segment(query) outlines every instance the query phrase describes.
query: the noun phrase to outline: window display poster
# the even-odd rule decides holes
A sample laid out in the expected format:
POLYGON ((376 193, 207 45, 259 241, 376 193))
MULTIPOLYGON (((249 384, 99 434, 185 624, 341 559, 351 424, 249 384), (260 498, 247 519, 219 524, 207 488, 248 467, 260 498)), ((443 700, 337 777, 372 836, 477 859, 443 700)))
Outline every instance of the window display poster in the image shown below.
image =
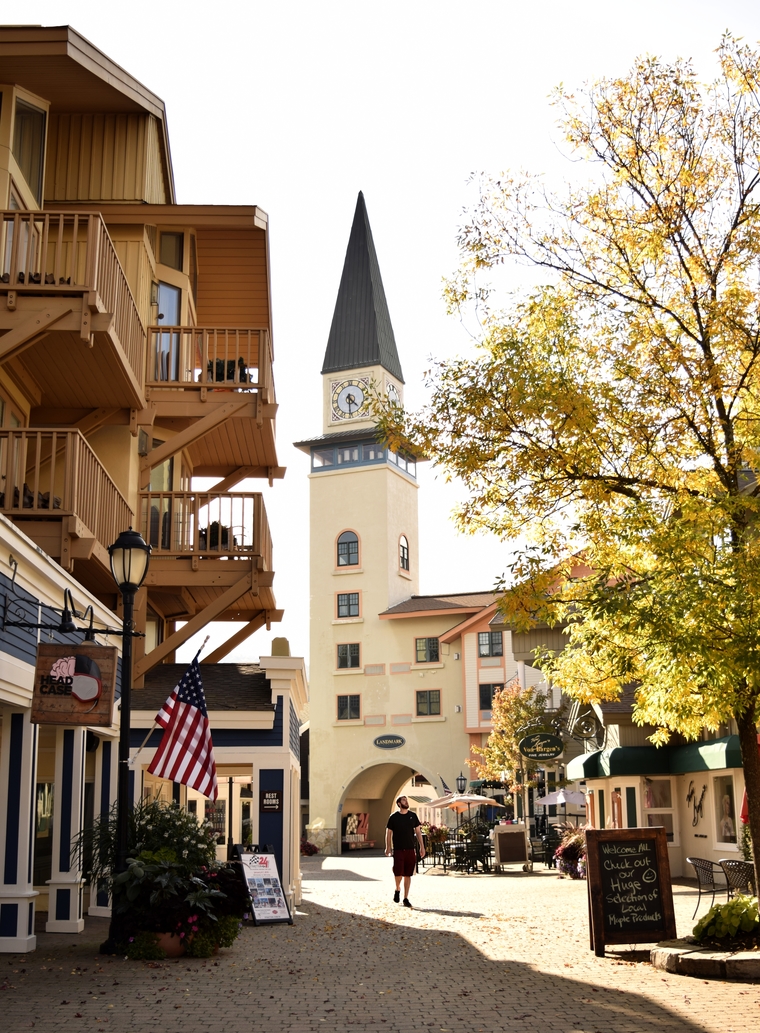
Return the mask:
POLYGON ((248 889, 251 901, 254 924, 276 923, 281 922, 293 923, 281 885, 275 857, 271 854, 241 853, 240 857, 243 873, 248 889))

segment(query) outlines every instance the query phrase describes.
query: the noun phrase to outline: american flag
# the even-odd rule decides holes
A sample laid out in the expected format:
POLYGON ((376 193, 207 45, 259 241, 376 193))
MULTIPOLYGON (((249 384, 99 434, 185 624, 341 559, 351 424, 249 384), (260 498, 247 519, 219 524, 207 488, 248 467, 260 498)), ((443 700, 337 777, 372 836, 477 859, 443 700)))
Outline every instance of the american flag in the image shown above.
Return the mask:
POLYGON ((445 795, 452 795, 452 791, 441 776, 439 776, 441 778, 441 782, 445 795))
POLYGON ((164 728, 164 734, 148 771, 154 775, 184 784, 213 800, 218 796, 216 768, 207 710, 197 656, 157 715, 155 721, 164 728))

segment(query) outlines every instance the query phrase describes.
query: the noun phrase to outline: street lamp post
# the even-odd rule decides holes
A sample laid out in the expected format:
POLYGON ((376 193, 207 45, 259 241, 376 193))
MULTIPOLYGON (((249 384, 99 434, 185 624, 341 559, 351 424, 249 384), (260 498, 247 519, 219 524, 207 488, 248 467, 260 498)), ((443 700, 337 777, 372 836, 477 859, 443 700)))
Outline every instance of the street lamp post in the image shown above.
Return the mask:
POLYGON ((467 786, 467 779, 460 770, 460 775, 456 779, 456 784, 457 790, 459 794, 463 794, 467 786))
MULTIPOLYGON (((121 533, 115 543, 108 548, 112 576, 122 595, 123 605, 123 635, 117 789, 117 828, 115 876, 127 870, 129 815, 129 772, 131 717, 132 640, 135 635, 133 614, 135 597, 147 573, 151 549, 139 533, 131 528, 121 533)), ((100 947, 102 954, 115 954, 118 949, 118 921, 115 910, 115 899, 112 891, 112 913, 108 940, 100 947)))

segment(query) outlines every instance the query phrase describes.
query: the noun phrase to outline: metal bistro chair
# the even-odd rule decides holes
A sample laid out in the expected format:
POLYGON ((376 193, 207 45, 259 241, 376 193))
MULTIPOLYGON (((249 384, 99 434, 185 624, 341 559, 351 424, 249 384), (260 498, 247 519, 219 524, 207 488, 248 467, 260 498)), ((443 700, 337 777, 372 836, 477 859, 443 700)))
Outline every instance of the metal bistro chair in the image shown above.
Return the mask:
POLYGON ((698 883, 699 894, 693 918, 695 917, 700 905, 702 891, 712 893, 711 907, 714 903, 716 894, 726 889, 728 894, 728 885, 727 876, 721 864, 707 859, 692 857, 687 857, 686 861, 694 867, 698 883), (725 886, 722 880, 716 883, 715 878, 716 873, 726 879, 725 886))
POLYGON ((751 863, 733 859, 720 859, 719 864, 725 875, 729 899, 737 893, 751 895, 755 895, 754 878, 754 868, 751 863))

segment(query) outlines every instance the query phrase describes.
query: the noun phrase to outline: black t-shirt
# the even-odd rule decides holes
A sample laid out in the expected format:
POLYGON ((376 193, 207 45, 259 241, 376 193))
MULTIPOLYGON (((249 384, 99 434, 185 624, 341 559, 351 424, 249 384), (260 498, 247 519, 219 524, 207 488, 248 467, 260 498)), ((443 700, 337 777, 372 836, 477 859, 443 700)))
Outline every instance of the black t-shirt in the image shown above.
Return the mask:
POLYGON ((416 835, 414 830, 421 824, 416 813, 410 811, 403 813, 396 811, 388 819, 387 826, 392 832, 393 850, 415 850, 416 835))

